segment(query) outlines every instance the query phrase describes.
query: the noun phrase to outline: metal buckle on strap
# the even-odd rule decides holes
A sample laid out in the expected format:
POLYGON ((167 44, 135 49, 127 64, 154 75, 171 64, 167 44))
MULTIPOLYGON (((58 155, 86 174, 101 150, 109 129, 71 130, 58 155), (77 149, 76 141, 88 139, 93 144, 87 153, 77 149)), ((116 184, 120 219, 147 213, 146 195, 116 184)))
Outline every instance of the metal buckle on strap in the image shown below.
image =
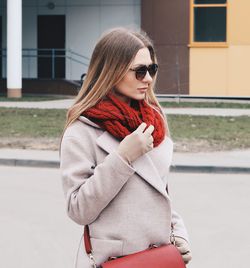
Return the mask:
POLYGON ((176 243, 175 236, 173 230, 173 228, 171 228, 171 232, 170 239, 171 245, 172 243, 175 247, 176 243))
POLYGON ((93 264, 91 264, 93 268, 97 268, 97 265, 95 261, 94 257, 92 253, 88 254, 89 257, 92 263, 93 264))
POLYGON ((149 247, 149 249, 155 248, 159 247, 155 244, 150 244, 149 247))
POLYGON ((109 260, 114 260, 118 258, 119 257, 112 256, 107 259, 109 260))

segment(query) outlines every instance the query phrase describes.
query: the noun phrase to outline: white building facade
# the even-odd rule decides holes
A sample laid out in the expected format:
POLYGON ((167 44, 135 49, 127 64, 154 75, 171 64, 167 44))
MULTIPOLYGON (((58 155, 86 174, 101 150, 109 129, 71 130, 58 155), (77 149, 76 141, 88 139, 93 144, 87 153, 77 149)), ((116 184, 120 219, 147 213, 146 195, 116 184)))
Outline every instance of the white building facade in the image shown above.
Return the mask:
POLYGON ((106 30, 113 27, 123 26, 138 29, 141 25, 141 0, 29 0, 0 0, 0 78, 7 78, 7 87, 15 88, 15 83, 17 84, 16 88, 21 87, 18 83, 18 77, 13 78, 11 74, 15 68, 14 66, 18 57, 21 52, 21 66, 20 70, 15 72, 20 78, 53 78, 61 78, 71 80, 79 80, 81 75, 86 72, 92 50, 96 42, 102 33, 106 30), (22 42, 19 46, 9 47, 14 43, 22 42), (8 12, 16 15, 11 17, 8 12), (17 15, 21 18, 18 22, 17 15), (8 48, 7 45, 9 39, 8 48))

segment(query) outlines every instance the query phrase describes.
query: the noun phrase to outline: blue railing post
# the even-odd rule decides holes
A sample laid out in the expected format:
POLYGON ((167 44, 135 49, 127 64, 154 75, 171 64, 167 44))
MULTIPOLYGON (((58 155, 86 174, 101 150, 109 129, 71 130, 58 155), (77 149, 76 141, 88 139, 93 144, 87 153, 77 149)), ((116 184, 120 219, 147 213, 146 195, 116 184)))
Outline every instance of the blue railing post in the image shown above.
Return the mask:
POLYGON ((70 61, 70 80, 72 77, 72 53, 71 49, 69 49, 70 55, 70 59, 69 57, 70 61))
POLYGON ((55 79, 55 50, 53 47, 52 52, 52 79, 55 79))
POLYGON ((28 54, 28 65, 27 63, 28 67, 28 78, 30 78, 30 50, 27 50, 28 54))

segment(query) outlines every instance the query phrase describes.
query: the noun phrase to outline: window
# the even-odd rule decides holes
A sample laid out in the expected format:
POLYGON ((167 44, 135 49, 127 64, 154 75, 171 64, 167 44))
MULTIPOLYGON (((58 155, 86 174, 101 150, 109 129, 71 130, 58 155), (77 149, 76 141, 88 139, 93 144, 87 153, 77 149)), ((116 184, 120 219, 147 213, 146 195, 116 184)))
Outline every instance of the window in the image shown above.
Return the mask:
POLYGON ((228 6, 227 0, 191 0, 191 28, 190 45, 205 46, 226 46, 227 38, 227 4, 228 6))

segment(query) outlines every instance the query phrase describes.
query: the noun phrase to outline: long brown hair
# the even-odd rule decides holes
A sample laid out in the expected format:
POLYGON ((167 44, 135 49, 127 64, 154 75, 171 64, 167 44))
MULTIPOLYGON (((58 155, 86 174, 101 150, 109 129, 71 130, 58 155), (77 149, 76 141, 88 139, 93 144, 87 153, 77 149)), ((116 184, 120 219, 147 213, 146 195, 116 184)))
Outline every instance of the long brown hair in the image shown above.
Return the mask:
MULTIPOLYGON (((115 28, 105 33, 97 43, 93 51, 86 77, 73 105, 68 111, 66 120, 65 129, 78 119, 83 112, 93 106, 106 96, 123 78, 128 71, 132 62, 138 51, 142 48, 148 47, 153 64, 157 62, 154 48, 150 39, 145 32, 137 32, 124 28, 115 28)), ((145 100, 151 105, 157 108, 157 110, 162 111, 154 93, 155 77, 146 94, 145 100)))

